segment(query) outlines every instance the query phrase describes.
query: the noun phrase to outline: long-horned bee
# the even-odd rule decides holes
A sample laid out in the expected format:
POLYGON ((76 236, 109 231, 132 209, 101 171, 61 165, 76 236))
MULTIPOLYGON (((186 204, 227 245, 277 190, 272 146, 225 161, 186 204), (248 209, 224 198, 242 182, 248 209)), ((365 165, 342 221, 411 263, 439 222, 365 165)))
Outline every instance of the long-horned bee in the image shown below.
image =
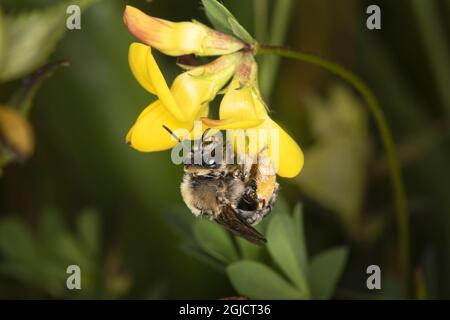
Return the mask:
POLYGON ((203 135, 201 140, 194 141, 194 147, 184 159, 184 174, 181 186, 181 193, 184 201, 195 216, 203 216, 214 220, 236 235, 242 237, 255 244, 263 244, 267 240, 252 225, 258 224, 266 215, 270 213, 277 197, 279 186, 276 180, 276 175, 262 149, 254 158, 247 155, 242 164, 225 160, 226 155, 231 153, 217 135, 206 136, 207 130, 203 135))

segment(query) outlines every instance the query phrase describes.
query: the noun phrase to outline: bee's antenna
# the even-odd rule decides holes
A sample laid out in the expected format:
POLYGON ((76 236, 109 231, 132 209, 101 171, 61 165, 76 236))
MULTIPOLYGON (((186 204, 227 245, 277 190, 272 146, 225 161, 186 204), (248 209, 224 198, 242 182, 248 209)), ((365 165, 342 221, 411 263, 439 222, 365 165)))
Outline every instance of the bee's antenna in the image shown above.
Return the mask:
POLYGON ((211 128, 207 128, 203 133, 202 136, 201 141, 203 141, 208 132, 212 129, 211 128))
POLYGON ((168 130, 168 133, 180 143, 181 142, 182 142, 180 138, 174 134, 172 130, 170 130, 167 126, 163 125, 162 126, 167 132, 168 130))

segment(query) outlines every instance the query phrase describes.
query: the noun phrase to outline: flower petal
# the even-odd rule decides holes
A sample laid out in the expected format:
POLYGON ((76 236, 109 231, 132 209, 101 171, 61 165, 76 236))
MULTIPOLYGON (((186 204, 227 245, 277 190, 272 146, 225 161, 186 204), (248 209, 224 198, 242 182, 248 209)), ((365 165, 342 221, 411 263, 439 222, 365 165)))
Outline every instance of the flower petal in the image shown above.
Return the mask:
POLYGON ((198 113, 204 104, 210 102, 216 97, 217 93, 229 80, 233 75, 236 69, 236 65, 242 57, 241 53, 229 54, 231 55, 222 56, 204 65, 196 67, 177 76, 174 81, 170 89, 174 98, 183 109, 183 113, 186 118, 191 120, 198 119, 198 113))
POLYGON ((165 80, 163 75, 160 70, 156 61, 151 53, 151 50, 149 50, 148 62, 147 66, 150 77, 157 96, 165 107, 177 120, 181 121, 185 121, 187 120, 185 116, 174 98, 165 80))
POLYGON ((201 118, 203 124, 210 128, 214 128, 219 130, 234 129, 244 129, 253 128, 259 126, 264 123, 265 119, 249 119, 245 120, 239 119, 225 119, 217 120, 206 118, 201 118))
POLYGON ((273 165, 279 176, 288 178, 292 178, 298 175, 303 167, 304 163, 304 156, 302 151, 296 142, 275 122, 270 117, 262 127, 267 128, 278 130, 278 147, 276 142, 272 141, 269 146, 271 160, 273 165))
POLYGON ((254 105, 255 101, 250 87, 239 89, 239 84, 233 81, 233 82, 227 92, 224 96, 221 102, 220 107, 220 119, 238 119, 243 120, 254 119, 258 118, 255 109, 254 105))
POLYGON ((173 22, 153 17, 146 14, 140 10, 131 6, 126 6, 124 13, 124 21, 130 32, 138 39, 144 43, 149 45, 168 55, 175 56, 179 56, 187 54, 194 54, 202 56, 215 55, 222 55, 238 51, 246 45, 241 41, 232 36, 213 30, 206 26, 196 21, 190 22, 173 22))
MULTIPOLYGON (((186 135, 192 130, 193 122, 180 122, 170 114, 160 100, 157 100, 150 105, 145 109, 143 111, 136 122, 132 127, 126 137, 128 143, 134 148, 139 151, 146 152, 160 151, 169 149, 175 146, 179 142, 171 136, 164 126, 173 131, 181 129, 186 130, 186 135)), ((179 136, 180 140, 185 136, 179 136)))
POLYGON ((210 102, 214 98, 215 94, 212 90, 214 86, 214 82, 199 78, 192 77, 188 72, 185 72, 176 77, 171 87, 171 91, 176 101, 183 105, 183 112, 186 118, 192 121, 201 109, 203 104, 210 102))
POLYGON ((182 111, 179 107, 170 90, 158 65, 151 52, 151 48, 143 44, 134 43, 130 46, 129 53, 129 63, 133 73, 140 84, 151 93, 156 94, 170 113, 176 118, 181 121, 187 120, 182 111))
POLYGON ((148 58, 150 54, 150 48, 146 45, 139 43, 133 43, 130 45, 128 59, 129 57, 129 64, 133 74, 142 87, 146 89, 149 92, 156 95, 156 91, 153 85, 150 75, 149 75, 147 66, 148 62, 148 58))

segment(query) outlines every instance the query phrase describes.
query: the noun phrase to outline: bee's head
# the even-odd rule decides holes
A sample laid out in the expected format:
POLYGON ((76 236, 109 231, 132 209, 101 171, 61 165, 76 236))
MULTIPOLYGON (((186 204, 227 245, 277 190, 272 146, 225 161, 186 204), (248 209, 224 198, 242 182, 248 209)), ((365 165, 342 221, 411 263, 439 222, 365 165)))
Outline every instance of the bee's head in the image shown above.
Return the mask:
POLYGON ((203 174, 209 175, 211 171, 219 169, 224 165, 223 152, 223 142, 220 134, 209 136, 207 136, 208 130, 206 130, 201 139, 194 141, 191 150, 185 158, 183 162, 185 167, 185 170, 189 172, 194 172, 199 175, 203 174))
POLYGON ((186 172, 192 173, 198 176, 211 176, 213 171, 217 171, 225 166, 223 147, 223 141, 222 134, 219 132, 214 135, 208 135, 210 129, 205 130, 201 138, 192 142, 188 140, 183 141, 177 136, 167 127, 163 124, 163 128, 179 142, 185 144, 183 148, 184 151, 189 150, 183 160, 184 167, 186 172))

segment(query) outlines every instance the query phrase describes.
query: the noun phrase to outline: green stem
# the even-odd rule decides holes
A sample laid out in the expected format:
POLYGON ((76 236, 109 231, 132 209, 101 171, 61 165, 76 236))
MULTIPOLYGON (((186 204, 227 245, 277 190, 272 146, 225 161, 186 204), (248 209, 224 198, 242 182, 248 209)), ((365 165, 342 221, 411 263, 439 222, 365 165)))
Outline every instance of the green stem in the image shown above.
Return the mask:
POLYGON ((256 40, 261 43, 265 42, 267 37, 268 25, 268 0, 253 0, 254 12, 254 28, 256 40))
POLYGON ((435 84, 440 101, 445 109, 449 118, 450 116, 450 92, 448 89, 448 85, 450 82, 450 52, 447 43, 447 38, 445 31, 442 27, 439 10, 437 6, 438 4, 431 1, 412 0, 411 4, 417 20, 419 29, 430 64, 435 84))
MULTIPOLYGON (((281 45, 284 41, 288 27, 294 4, 294 0, 276 0, 274 4, 274 11, 270 27, 270 35, 268 39, 269 43, 276 45, 281 45)), ((270 99, 276 78, 280 63, 279 58, 275 56, 267 57, 262 62, 260 70, 260 88, 264 98, 268 100, 270 99)))
POLYGON ((411 276, 410 263, 410 241, 409 218, 403 181, 393 138, 382 110, 374 94, 362 80, 352 72, 338 64, 310 54, 278 47, 261 45, 258 50, 257 54, 266 54, 295 59, 307 63, 319 66, 344 79, 357 89, 365 100, 375 120, 387 156, 395 204, 396 219, 398 227, 398 232, 399 236, 398 243, 398 248, 399 266, 404 284, 406 290, 410 291, 411 276))

